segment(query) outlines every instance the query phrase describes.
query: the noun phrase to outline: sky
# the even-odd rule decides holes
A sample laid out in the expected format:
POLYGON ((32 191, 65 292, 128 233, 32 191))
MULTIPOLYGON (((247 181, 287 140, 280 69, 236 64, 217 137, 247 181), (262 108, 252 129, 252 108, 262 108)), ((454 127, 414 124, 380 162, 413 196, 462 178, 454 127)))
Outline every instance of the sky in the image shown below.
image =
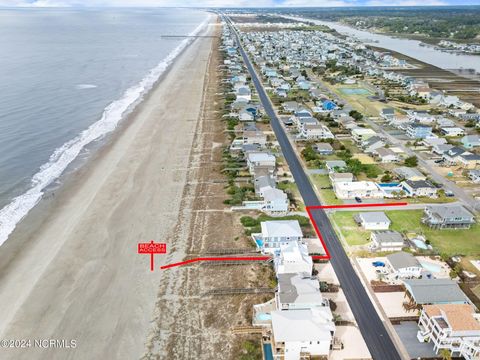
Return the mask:
POLYGON ((417 6, 466 5, 480 5, 480 0, 377 0, 0 0, 0 6, 15 7, 69 7, 90 6, 94 7, 99 6, 113 7, 134 6, 157 6, 161 7, 170 6, 193 7, 295 7, 308 6, 329 7, 352 6, 417 6))

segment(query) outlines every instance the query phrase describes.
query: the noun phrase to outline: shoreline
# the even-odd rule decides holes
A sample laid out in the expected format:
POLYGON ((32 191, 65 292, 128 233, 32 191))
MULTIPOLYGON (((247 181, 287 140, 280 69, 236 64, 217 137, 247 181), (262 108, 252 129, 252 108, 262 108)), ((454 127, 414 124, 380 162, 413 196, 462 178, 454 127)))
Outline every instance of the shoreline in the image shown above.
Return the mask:
MULTIPOLYGON (((136 243, 152 239, 167 242, 172 231, 186 179, 180 164, 187 164, 183 156, 168 156, 174 144, 181 153, 191 146, 194 133, 190 132, 192 122, 198 121, 205 74, 205 58, 211 51, 208 38, 199 38, 190 43, 178 56, 136 107, 106 139, 105 143, 78 169, 67 175, 54 197, 42 200, 26 217, 3 245, 0 253, 1 307, 2 318, 0 330, 4 338, 52 338, 65 339, 68 334, 77 337, 77 348, 63 354, 71 358, 95 358, 112 355, 112 351, 130 358, 142 355, 157 290, 161 277, 160 271, 149 274, 148 257, 136 254, 136 243), (28 319, 29 323, 36 323, 36 328, 21 326, 28 319), (186 132, 181 139, 174 136, 176 130, 186 132), (184 109, 171 107, 184 102, 184 109), (112 350, 112 342, 119 345, 112 350), (126 333, 132 337, 125 339, 126 333)), ((51 358, 66 350, 45 349, 20 352, 10 349, 4 358, 51 358)), ((209 33, 216 20, 211 14, 205 29, 200 33, 209 33)), ((157 256, 156 267, 164 260, 157 256)))
POLYGON ((148 97, 171 67, 176 60, 193 41, 192 37, 204 30, 211 18, 211 14, 204 12, 206 16, 204 20, 193 30, 172 50, 152 68, 148 70, 141 80, 126 89, 121 96, 110 101, 104 108, 100 117, 84 129, 52 151, 48 160, 41 165, 29 180, 30 184, 19 194, 12 197, 4 206, 0 207, 0 246, 9 238, 11 234, 24 219, 44 198, 50 192, 57 189, 68 175, 75 172, 76 168, 81 166, 88 162, 89 156, 88 151, 96 151, 104 145, 107 139, 121 127, 123 123, 131 119, 130 114, 136 110, 148 97))

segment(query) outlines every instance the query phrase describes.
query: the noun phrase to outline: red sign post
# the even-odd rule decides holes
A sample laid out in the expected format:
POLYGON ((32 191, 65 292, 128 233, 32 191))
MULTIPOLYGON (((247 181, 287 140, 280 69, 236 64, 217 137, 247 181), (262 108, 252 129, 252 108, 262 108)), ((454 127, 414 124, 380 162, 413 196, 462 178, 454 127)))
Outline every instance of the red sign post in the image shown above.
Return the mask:
POLYGON ((148 243, 138 243, 138 253, 141 254, 150 254, 150 270, 153 271, 154 269, 154 254, 165 254, 166 252, 166 244, 164 243, 156 243, 152 240, 148 243))

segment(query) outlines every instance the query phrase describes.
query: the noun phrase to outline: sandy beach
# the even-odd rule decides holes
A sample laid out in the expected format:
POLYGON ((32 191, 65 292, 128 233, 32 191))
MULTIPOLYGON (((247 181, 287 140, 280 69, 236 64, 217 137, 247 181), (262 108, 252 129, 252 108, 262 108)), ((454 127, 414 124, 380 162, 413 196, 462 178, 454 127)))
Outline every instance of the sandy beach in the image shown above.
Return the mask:
MULTIPOLYGON (((212 38, 206 37, 196 39, 176 60, 164 77, 123 127, 103 149, 59 191, 47 213, 30 222, 29 217, 0 249, 0 339, 31 339, 32 346, 26 349, 0 349, 0 359, 135 359, 144 356, 154 318, 159 289, 166 275, 158 269, 161 264, 182 260, 188 245, 188 237, 178 237, 181 203, 187 201, 185 193, 196 130, 201 115, 207 69, 212 47, 212 38), (137 243, 150 241, 167 242, 168 254, 156 256, 156 271, 150 272, 149 255, 137 255, 137 243), (35 339, 75 340, 75 349, 41 348, 33 346, 35 339)), ((210 26, 201 34, 208 35, 214 33, 216 18, 211 16, 210 26)))

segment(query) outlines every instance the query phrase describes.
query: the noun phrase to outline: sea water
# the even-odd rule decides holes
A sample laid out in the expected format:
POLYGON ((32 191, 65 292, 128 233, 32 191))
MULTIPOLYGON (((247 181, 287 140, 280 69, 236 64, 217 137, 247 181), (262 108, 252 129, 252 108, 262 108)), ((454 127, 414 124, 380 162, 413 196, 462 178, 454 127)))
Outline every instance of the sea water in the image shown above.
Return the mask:
POLYGON ((194 38, 181 36, 197 34, 206 24, 209 13, 194 10, 180 9, 0 9, 0 245, 4 242, 20 220, 40 201, 47 187, 52 185, 88 148, 112 132, 132 109, 138 104, 180 52, 194 38))

